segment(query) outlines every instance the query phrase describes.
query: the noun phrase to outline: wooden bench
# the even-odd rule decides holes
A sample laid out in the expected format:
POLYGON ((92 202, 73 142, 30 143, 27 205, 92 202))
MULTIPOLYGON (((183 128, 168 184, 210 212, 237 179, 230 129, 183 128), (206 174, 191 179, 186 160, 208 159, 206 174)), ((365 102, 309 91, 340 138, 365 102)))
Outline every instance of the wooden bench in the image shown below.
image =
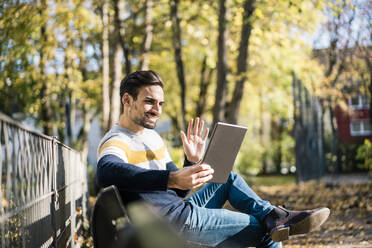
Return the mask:
POLYGON ((122 202, 119 192, 115 186, 111 186, 102 189, 98 195, 97 200, 94 206, 91 222, 91 229, 95 248, 172 248, 193 248, 200 247, 187 242, 176 232, 174 228, 157 213, 154 208, 143 202, 137 202, 130 204, 125 208, 122 202))
POLYGON ((94 246, 96 248, 108 248, 131 247, 139 247, 134 228, 129 221, 127 213, 121 200, 119 192, 115 186, 110 186, 103 189, 99 192, 93 211, 91 221, 91 228, 94 246))

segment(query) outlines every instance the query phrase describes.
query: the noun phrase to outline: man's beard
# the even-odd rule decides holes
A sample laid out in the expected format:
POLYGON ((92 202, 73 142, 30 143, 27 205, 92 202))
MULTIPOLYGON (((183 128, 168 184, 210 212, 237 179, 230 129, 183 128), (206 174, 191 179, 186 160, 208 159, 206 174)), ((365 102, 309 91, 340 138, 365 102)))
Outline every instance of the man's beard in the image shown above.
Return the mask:
POLYGON ((142 126, 142 127, 150 129, 154 129, 156 126, 156 120, 154 123, 146 122, 146 118, 145 116, 141 118, 133 118, 132 121, 138 125, 142 126))
POLYGON ((157 120, 154 122, 150 122, 145 119, 149 118, 146 116, 156 116, 150 112, 148 112, 144 113, 144 116, 140 117, 131 117, 132 122, 133 122, 138 125, 144 127, 144 128, 153 129, 157 126, 156 125, 157 120))

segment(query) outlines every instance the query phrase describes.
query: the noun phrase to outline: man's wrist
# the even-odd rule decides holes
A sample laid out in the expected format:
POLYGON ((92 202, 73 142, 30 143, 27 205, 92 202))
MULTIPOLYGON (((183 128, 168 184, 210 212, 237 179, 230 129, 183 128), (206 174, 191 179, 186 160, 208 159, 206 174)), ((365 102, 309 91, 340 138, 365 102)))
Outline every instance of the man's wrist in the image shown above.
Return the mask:
POLYGON ((175 182, 177 181, 176 178, 176 174, 177 172, 175 171, 173 171, 169 173, 168 182, 168 188, 176 188, 177 183, 175 182))
POLYGON ((189 159, 186 154, 185 157, 186 161, 190 163, 191 164, 195 164, 200 162, 202 160, 200 159, 197 161, 193 161, 193 159, 189 159))

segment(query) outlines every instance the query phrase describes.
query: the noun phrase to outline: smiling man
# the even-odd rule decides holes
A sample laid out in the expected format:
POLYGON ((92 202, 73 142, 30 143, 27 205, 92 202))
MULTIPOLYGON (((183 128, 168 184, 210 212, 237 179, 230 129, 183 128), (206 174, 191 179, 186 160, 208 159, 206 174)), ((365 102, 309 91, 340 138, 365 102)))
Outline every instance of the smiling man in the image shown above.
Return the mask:
POLYGON ((158 74, 153 71, 138 71, 128 75, 123 79, 120 89, 121 101, 124 107, 118 123, 101 140, 98 151, 97 180, 100 185, 104 187, 111 185, 116 185, 125 204, 139 200, 143 200, 153 205, 191 241, 205 245, 223 247, 281 247, 281 241, 287 239, 289 235, 301 234, 309 232, 317 228, 328 218, 329 208, 322 208, 304 211, 290 211, 284 208, 272 206, 269 202, 261 199, 246 183, 239 175, 231 172, 227 184, 208 183, 191 196, 183 200, 191 189, 201 186, 212 179, 214 170, 208 165, 201 163, 208 134, 208 129, 204 129, 204 122, 197 118, 189 122, 187 133, 181 132, 185 156, 183 168, 178 169, 171 159, 162 138, 153 130, 161 114, 164 101, 163 83, 158 74), (227 201, 240 212, 227 210, 222 208, 227 201))

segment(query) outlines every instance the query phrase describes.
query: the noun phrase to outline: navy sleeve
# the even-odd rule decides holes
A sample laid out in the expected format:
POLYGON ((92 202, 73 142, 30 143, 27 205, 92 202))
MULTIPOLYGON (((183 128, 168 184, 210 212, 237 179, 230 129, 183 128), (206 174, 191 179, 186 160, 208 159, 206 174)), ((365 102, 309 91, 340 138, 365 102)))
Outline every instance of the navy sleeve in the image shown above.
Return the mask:
POLYGON ((114 155, 104 155, 99 161, 97 165, 97 180, 100 186, 106 187, 112 185, 114 185, 123 190, 128 191, 137 192, 146 191, 167 190, 168 181, 170 170, 150 170, 146 169, 127 163, 123 162, 120 158, 114 155))
MULTIPOLYGON (((172 190, 174 190, 179 197, 183 198, 192 191, 190 190, 184 190, 172 188, 172 190)), ((171 171, 175 171, 179 169, 177 167, 173 162, 172 160, 170 163, 169 161, 166 165, 167 170, 171 171)), ((184 166, 187 166, 189 165, 186 165, 186 160, 184 166)), ((191 163, 190 165, 192 165, 191 163)))
POLYGON ((197 164, 189 161, 188 160, 186 156, 185 154, 184 165, 182 166, 187 167, 185 166, 190 166, 195 164, 197 164))

